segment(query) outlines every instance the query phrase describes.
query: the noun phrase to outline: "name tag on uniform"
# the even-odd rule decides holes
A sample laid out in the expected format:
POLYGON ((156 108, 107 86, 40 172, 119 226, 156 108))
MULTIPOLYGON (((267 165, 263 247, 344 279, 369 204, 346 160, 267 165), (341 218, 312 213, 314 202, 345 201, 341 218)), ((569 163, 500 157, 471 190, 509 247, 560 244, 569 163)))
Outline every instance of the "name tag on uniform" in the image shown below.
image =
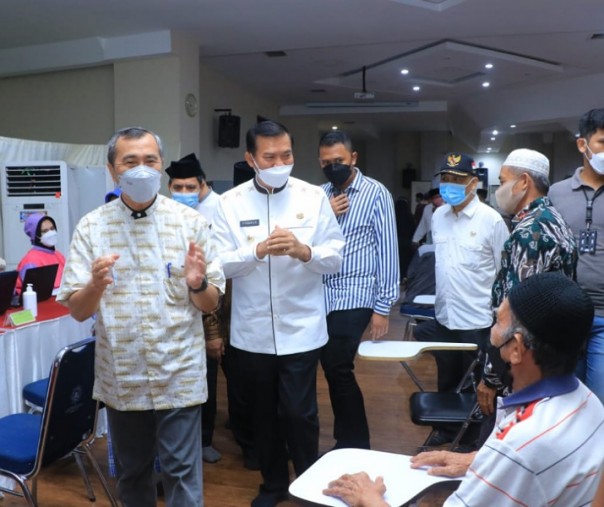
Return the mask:
POLYGON ((259 219, 254 219, 256 220, 246 220, 240 221, 240 227, 251 227, 260 225, 259 219))

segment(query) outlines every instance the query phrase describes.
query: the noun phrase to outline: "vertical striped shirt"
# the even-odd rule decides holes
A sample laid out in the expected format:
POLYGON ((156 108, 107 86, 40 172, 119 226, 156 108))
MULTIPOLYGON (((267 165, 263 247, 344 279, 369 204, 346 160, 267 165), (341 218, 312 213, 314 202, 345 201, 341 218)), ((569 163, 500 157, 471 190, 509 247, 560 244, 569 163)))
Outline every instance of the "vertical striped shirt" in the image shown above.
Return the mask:
MULTIPOLYGON (((336 217, 346 241, 343 253, 343 262, 341 270, 337 273, 324 276, 324 280, 327 312, 360 308, 370 308, 381 315, 388 315, 391 307, 398 299, 400 279, 398 249, 393 199, 390 193, 382 183, 365 176, 356 168, 356 175, 353 181, 344 191, 349 201, 349 208, 346 213, 336 217)), ((339 192, 330 182, 322 185, 329 199, 339 192)))

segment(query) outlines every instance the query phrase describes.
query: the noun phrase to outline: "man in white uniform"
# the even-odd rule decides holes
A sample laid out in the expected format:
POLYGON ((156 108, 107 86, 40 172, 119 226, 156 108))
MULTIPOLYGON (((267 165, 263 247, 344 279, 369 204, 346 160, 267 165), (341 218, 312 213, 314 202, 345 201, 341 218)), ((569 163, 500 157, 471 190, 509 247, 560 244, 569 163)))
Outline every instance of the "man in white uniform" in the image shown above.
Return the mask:
POLYGON ((327 341, 327 334, 322 275, 337 272, 341 267, 344 239, 323 189, 290 176, 294 161, 291 138, 284 126, 267 120, 251 128, 247 134, 245 159, 256 172, 255 178, 221 195, 213 220, 214 241, 226 274, 233 282, 230 359, 237 364, 238 377, 229 379, 249 401, 252 409, 253 430, 263 481, 259 494, 252 502, 252 507, 272 507, 287 497, 289 481, 288 456, 292 459, 295 472, 299 475, 317 459, 319 430, 316 390, 316 372, 321 348, 327 341))
MULTIPOLYGON (((435 267, 436 287, 435 320, 422 323, 413 331, 417 340, 476 343, 481 351, 486 347, 493 321, 491 301, 491 288, 501 264, 503 245, 510 234, 500 214, 492 208, 481 202, 476 195, 478 180, 472 159, 463 153, 448 153, 440 169, 440 194, 446 204, 436 209, 432 219, 432 237, 435 247, 435 267)), ((438 390, 443 392, 454 391, 474 358, 474 353, 448 352, 434 353, 438 370, 438 390)), ((455 428, 442 428, 427 444, 436 446, 453 440, 455 428)), ((472 445, 473 438, 468 436, 464 443, 472 445)), ((483 369, 481 365, 475 371, 479 377, 483 369)))

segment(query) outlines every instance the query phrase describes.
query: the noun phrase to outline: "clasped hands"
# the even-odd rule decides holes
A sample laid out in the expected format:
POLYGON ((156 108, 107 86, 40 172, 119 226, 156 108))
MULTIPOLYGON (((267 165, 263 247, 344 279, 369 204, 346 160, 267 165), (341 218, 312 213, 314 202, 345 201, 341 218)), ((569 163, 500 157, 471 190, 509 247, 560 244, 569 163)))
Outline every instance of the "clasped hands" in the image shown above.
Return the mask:
POLYGON ((277 256, 288 256, 306 262, 311 259, 311 252, 308 246, 298 241, 295 235, 288 229, 275 226, 275 228, 268 238, 258 244, 256 248, 256 255, 259 259, 263 259, 266 255, 277 256))

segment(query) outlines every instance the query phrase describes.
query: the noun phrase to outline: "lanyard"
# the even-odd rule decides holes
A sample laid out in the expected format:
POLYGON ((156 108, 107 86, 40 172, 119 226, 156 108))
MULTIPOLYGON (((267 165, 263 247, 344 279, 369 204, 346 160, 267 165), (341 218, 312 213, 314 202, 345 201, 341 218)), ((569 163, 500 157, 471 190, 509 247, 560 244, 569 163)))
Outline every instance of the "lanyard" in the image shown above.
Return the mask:
POLYGON ((604 192, 604 186, 601 186, 598 190, 594 191, 591 197, 592 198, 588 197, 585 187, 581 187, 586 200, 586 215, 585 219, 586 225, 586 229, 590 231, 592 221, 593 211, 593 204, 595 200, 598 196, 604 192))

